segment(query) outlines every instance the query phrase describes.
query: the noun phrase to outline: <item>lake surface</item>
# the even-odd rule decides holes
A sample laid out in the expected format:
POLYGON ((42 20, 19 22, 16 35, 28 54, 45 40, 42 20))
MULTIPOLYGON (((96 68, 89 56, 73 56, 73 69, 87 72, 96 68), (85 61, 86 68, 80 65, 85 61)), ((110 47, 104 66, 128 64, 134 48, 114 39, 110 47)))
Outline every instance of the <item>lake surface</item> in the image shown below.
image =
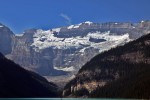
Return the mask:
POLYGON ((108 99, 94 98, 0 98, 0 100, 137 100, 135 99, 108 99))

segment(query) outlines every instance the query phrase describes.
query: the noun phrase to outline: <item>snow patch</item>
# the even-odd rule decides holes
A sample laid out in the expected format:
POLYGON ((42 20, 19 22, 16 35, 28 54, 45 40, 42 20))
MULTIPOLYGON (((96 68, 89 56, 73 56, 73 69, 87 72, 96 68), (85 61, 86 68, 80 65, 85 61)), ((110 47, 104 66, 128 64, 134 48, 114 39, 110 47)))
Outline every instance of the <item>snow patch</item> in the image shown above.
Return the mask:
POLYGON ((51 30, 54 32, 60 32, 60 29, 62 28, 55 28, 51 30))
POLYGON ((85 22, 83 22, 90 25, 94 22, 87 21, 85 22))
POLYGON ((84 48, 79 51, 79 52, 84 53, 84 52, 86 48, 84 48))
POLYGON ((25 34, 16 34, 14 35, 20 37, 24 35, 25 34))
POLYGON ((74 28, 74 25, 71 25, 67 28, 70 29, 74 28))
POLYGON ((139 23, 142 23, 147 22, 143 20, 139 23))
POLYGON ((81 24, 82 25, 84 23, 90 25, 94 22, 87 21, 76 25, 71 25, 66 28, 69 29, 74 29, 72 28, 76 29, 74 28, 79 28, 81 24))
POLYGON ((0 28, 4 27, 5 26, 1 26, 0 24, 0 28))
POLYGON ((76 25, 71 25, 68 27, 66 28, 68 29, 79 28, 81 24, 82 26, 82 23, 81 23, 76 25))
POLYGON ((68 72, 73 71, 75 71, 75 69, 72 65, 71 67, 54 67, 55 70, 60 70, 68 72))
POLYGON ((72 28, 79 28, 80 25, 76 25, 72 28))

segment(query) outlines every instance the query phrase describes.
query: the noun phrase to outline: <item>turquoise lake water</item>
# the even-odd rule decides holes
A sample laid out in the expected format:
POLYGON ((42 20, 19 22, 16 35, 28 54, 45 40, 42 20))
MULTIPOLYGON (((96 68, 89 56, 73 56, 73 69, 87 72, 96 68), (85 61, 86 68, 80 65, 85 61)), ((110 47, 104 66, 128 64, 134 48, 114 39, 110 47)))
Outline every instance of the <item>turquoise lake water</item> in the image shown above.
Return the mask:
POLYGON ((12 99, 8 98, 0 98, 0 100, 138 100, 136 99, 108 99, 94 98, 95 99, 91 98, 10 98, 12 99))

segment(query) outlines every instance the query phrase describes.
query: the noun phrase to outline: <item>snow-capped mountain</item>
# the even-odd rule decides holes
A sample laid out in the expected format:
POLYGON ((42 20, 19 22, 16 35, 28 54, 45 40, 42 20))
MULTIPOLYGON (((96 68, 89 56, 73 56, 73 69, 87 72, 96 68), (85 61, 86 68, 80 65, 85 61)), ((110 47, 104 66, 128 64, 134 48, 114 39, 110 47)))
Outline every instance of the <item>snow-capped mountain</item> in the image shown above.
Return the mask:
POLYGON ((54 75, 74 74, 75 73, 87 62, 93 57, 98 54, 106 50, 110 49, 119 45, 122 45, 147 33, 150 31, 150 21, 142 21, 139 23, 133 23, 135 24, 129 23, 116 22, 100 23, 94 23, 89 21, 78 24, 64 27, 63 27, 46 30, 38 29, 33 29, 27 30, 22 34, 24 35, 16 35, 12 43, 12 50, 10 55, 7 55, 8 58, 11 59, 22 66, 23 67, 27 69, 32 70, 40 74, 45 76, 54 75))
POLYGON ((56 58, 56 62, 53 62, 53 68, 57 70, 68 71, 76 71, 86 62, 94 56, 99 53, 105 50, 107 50, 118 45, 120 45, 130 41, 129 35, 128 33, 120 35, 115 35, 111 33, 109 32, 111 31, 104 32, 102 33, 98 31, 91 33, 90 32, 85 35, 84 37, 80 36, 68 37, 68 38, 60 37, 53 36, 56 34, 52 32, 54 31, 49 30, 47 31, 40 30, 36 30, 38 31, 33 35, 33 42, 30 46, 37 52, 40 52, 46 49, 52 48, 53 52, 54 53, 59 50, 63 50, 59 55, 58 52, 55 56, 59 57, 57 58, 62 58, 62 59, 63 60, 57 59, 56 58), (84 61, 79 59, 81 58, 86 59, 83 57, 90 55, 85 62, 81 62, 84 61), (61 57, 65 57, 63 58, 61 57), (73 64, 74 63, 76 64, 73 64))
POLYGON ((40 30, 36 30, 38 31, 33 35, 33 42, 31 46, 36 50, 34 51, 38 51, 37 52, 43 49, 45 49, 51 47, 54 49, 67 49, 72 48, 81 49, 80 52, 84 52, 85 49, 91 47, 98 49, 100 49, 101 48, 103 44, 107 43, 111 42, 109 43, 116 42, 114 43, 119 44, 126 40, 127 41, 131 39, 129 39, 129 35, 128 33, 121 35, 116 35, 110 34, 110 31, 104 32, 102 33, 98 31, 96 32, 90 33, 90 32, 85 36, 84 37, 80 36, 71 37, 65 38, 61 38, 54 36, 56 34, 52 32, 54 31, 49 30, 47 31, 40 30))

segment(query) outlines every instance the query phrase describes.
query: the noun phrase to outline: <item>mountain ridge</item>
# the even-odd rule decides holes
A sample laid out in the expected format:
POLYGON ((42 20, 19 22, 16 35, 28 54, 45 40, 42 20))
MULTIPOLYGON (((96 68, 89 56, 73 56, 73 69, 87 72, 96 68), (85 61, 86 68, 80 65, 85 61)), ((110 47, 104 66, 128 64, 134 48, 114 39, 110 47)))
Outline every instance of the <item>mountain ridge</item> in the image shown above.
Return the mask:
MULTIPOLYGON (((5 40, 9 39, 10 37, 9 47, 5 47, 10 51, 6 55, 6 57, 12 60, 16 63, 20 65, 24 68, 38 73, 39 74, 43 76, 56 76, 67 75, 65 76, 70 77, 74 76, 83 65, 96 55, 106 50, 108 50, 119 45, 122 45, 143 35, 148 33, 150 30, 150 21, 142 21, 140 22, 135 24, 128 22, 122 23, 124 22, 117 22, 97 23, 89 22, 77 24, 78 25, 72 25, 64 27, 51 29, 44 31, 46 30, 36 29, 32 29, 24 31, 23 35, 17 36, 12 36, 14 37, 9 36, 9 38, 5 38, 5 40)), ((0 34, 1 35, 5 35, 2 28, 0 34)), ((6 42, 7 41, 3 41, 0 43, 5 44, 6 42)))
POLYGON ((64 96, 75 97, 89 97, 87 96, 92 97, 97 98, 95 97, 108 98, 133 98, 135 99, 150 98, 148 94, 150 92, 144 92, 144 88, 146 91, 148 90, 144 87, 150 88, 147 84, 147 81, 149 84, 149 81, 148 74, 145 73, 149 73, 150 59, 150 52, 149 54, 150 47, 150 43, 149 38, 150 40, 150 34, 148 34, 138 39, 128 43, 123 46, 120 46, 104 52, 94 57, 81 68, 75 78, 68 83, 67 84, 64 89, 63 94, 64 96), (130 90, 130 91, 134 91, 133 93, 131 92, 132 96, 128 92, 127 85, 130 90), (141 83, 139 85, 138 83, 141 79, 141 83), (132 79, 136 81, 132 82, 132 79), (120 90, 118 89, 122 89, 122 93, 120 90), (135 88, 137 91, 133 90, 135 88), (137 77, 135 76, 139 76, 139 78, 137 77), (130 83, 132 83, 131 87, 130 83), (142 71, 143 73, 140 72, 142 71))

